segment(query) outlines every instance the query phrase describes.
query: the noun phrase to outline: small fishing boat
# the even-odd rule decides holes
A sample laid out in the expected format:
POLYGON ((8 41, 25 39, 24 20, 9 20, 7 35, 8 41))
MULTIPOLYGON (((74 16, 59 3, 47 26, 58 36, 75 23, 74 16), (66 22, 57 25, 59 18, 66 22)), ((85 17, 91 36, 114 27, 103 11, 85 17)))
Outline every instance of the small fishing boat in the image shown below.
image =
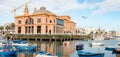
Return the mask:
POLYGON ((76 50, 82 50, 84 45, 83 44, 80 44, 76 45, 76 50))
POLYGON ((3 48, 0 52, 1 57, 17 57, 18 51, 16 50, 4 49, 3 48))
POLYGON ((78 56, 81 57, 104 57, 104 53, 94 53, 90 52, 78 51, 78 56))
POLYGON ((29 45, 27 41, 15 40, 13 40, 12 46, 28 46, 29 45))
POLYGON ((18 51, 11 46, 9 42, 10 41, 4 40, 0 40, 0 57, 17 57, 18 51))
POLYGON ((37 52, 37 53, 36 57, 57 57, 59 56, 55 56, 51 54, 47 53, 44 51, 41 51, 37 52))
POLYGON ((27 51, 30 50, 34 50, 38 47, 37 46, 33 46, 29 45, 27 41, 15 40, 13 40, 12 47, 13 45, 16 49, 21 50, 27 51))
POLYGON ((120 42, 118 42, 118 45, 120 45, 120 42))
POLYGON ((106 45, 105 50, 112 51, 116 49, 118 47, 111 46, 107 46, 106 45))
POLYGON ((36 50, 37 46, 17 46, 16 48, 19 50, 36 50))
POLYGON ((19 44, 23 41, 21 40, 14 40, 11 42, 15 43, 19 43, 19 44))
POLYGON ((105 44, 103 43, 93 42, 89 44, 92 46, 103 46, 105 44))

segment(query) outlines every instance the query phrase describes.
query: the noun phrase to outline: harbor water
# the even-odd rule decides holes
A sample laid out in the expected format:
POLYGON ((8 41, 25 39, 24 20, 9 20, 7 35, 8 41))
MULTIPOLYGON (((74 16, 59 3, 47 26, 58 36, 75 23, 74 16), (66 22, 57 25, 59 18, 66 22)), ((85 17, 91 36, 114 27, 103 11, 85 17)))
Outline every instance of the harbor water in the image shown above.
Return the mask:
POLYGON ((30 44, 35 45, 38 47, 37 50, 38 51, 19 51, 18 57, 35 57, 36 56, 36 52, 42 50, 47 52, 48 53, 55 55, 59 57, 78 57, 76 49, 76 45, 80 44, 84 44, 84 48, 83 51, 90 52, 96 52, 100 53, 98 52, 105 53, 105 56, 103 57, 116 57, 116 53, 115 55, 112 51, 105 50, 105 47, 108 46, 114 46, 119 47, 118 42, 120 42, 120 40, 108 40, 96 41, 86 41, 78 40, 75 40, 71 41, 66 41, 70 43, 66 44, 63 43, 65 42, 57 42, 59 41, 55 42, 48 42, 44 41, 40 42, 32 42, 34 41, 29 42, 30 44), (90 46, 90 43, 93 42, 100 42, 105 44, 102 46, 90 46))

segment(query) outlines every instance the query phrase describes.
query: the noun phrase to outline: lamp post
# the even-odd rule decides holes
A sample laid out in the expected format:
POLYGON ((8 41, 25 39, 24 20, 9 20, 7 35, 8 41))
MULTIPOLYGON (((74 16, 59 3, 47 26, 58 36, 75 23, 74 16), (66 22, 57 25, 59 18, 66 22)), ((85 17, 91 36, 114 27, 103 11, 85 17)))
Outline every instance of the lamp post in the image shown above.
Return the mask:
MULTIPOLYGON (((88 16, 83 16, 81 17, 85 20, 87 17, 88 16)), ((85 28, 81 29, 83 30, 82 33, 83 35, 85 32, 85 28)))

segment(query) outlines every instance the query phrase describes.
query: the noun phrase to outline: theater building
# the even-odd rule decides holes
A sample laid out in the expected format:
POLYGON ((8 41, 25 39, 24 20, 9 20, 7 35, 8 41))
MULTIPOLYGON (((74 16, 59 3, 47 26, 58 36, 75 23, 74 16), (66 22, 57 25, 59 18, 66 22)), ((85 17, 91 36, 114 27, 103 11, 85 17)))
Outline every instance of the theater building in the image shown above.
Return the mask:
POLYGON ((47 8, 43 7, 40 7, 40 9, 36 9, 35 7, 33 13, 29 13, 28 6, 26 5, 24 10, 24 14, 15 16, 14 20, 15 18, 15 34, 75 34, 76 30, 76 23, 72 21, 71 22, 71 17, 69 16, 58 16, 55 14, 45 9, 47 8))

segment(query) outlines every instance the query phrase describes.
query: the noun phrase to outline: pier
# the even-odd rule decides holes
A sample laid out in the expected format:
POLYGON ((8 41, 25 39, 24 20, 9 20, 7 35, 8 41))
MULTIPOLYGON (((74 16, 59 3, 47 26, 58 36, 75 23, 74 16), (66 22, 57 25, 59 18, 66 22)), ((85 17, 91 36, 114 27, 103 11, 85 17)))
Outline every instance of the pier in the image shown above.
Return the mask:
POLYGON ((85 40, 86 38, 86 40, 90 39, 88 40, 92 39, 90 35, 73 35, 63 34, 65 35, 57 34, 6 34, 5 37, 10 38, 14 39, 12 40, 17 40, 17 39, 21 40, 34 41, 65 41, 78 40, 85 40))

